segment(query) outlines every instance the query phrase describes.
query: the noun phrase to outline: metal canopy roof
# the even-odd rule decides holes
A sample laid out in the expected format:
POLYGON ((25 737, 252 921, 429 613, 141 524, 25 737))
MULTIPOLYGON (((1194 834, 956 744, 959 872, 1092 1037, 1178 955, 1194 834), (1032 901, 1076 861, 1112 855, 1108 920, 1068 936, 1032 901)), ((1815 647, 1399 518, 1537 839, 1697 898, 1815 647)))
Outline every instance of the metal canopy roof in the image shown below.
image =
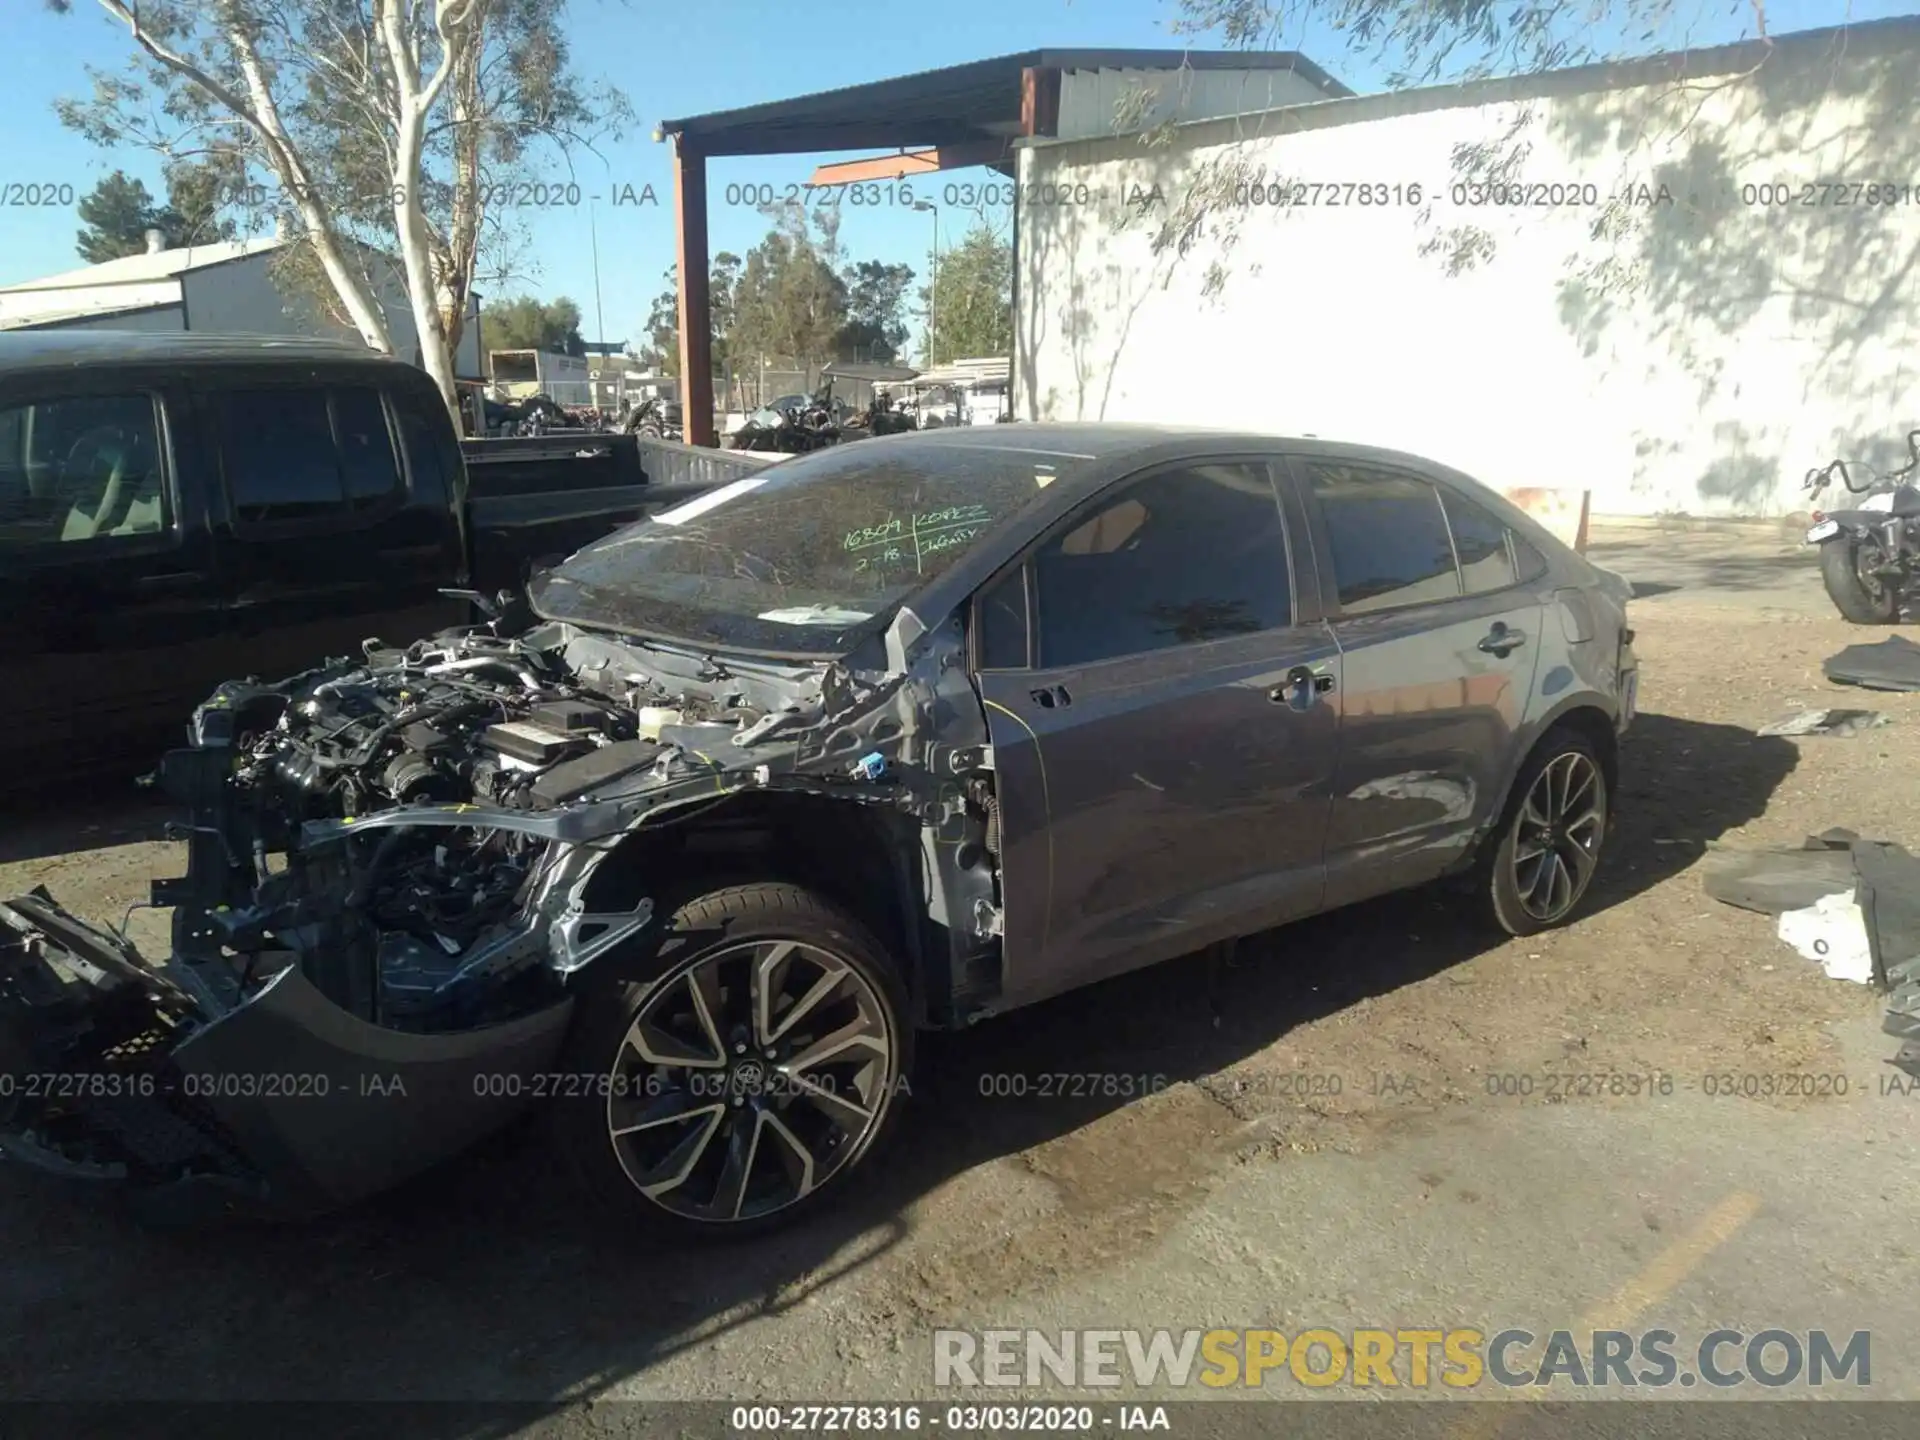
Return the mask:
POLYGON ((656 135, 680 137, 683 143, 708 156, 805 153, 892 147, 938 147, 998 138, 1009 140, 1020 132, 1023 72, 1031 68, 1066 70, 1291 70, 1335 99, 1354 94, 1304 56, 1292 51, 1207 52, 1170 50, 1064 49, 1028 51, 769 103, 661 122, 656 135))

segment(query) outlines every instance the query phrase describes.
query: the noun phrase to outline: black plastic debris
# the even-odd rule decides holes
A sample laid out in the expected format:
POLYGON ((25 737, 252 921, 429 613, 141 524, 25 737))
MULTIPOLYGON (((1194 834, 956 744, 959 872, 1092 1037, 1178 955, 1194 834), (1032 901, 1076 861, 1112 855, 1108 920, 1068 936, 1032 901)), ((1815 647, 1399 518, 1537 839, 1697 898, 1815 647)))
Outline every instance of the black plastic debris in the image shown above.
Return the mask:
POLYGON ((1852 891, 1858 882, 1851 846, 1858 837, 1849 831, 1835 830, 1809 838, 1802 846, 1748 849, 1715 846, 1708 850, 1702 861, 1703 886, 1711 897, 1739 908, 1774 915, 1811 906, 1827 895, 1852 891))
POLYGON ((1847 647, 1824 662, 1823 670, 1830 681, 1884 691, 1920 691, 1920 645, 1899 636, 1892 636, 1876 644, 1858 644, 1847 647))
POLYGON ((1875 985, 1889 992, 1883 1032, 1903 1041, 1891 1064, 1920 1079, 1920 860, 1896 844, 1862 839, 1850 830, 1836 828, 1808 838, 1800 848, 1710 850, 1704 862, 1704 886, 1712 897, 1741 908, 1772 914, 1809 907, 1828 895, 1851 891, 1865 919, 1875 985))
POLYGON ((1920 955, 1920 860, 1897 844, 1863 839, 1848 829, 1836 828, 1808 838, 1800 848, 1711 849, 1703 861, 1703 884, 1709 896, 1737 907, 1773 915, 1808 908, 1830 894, 1850 893, 1861 909, 1868 932, 1874 983, 1883 990, 1890 988, 1889 972, 1920 955))
POLYGON ((1881 712, 1861 709, 1823 709, 1802 711, 1757 729, 1757 735, 1790 737, 1813 736, 1850 737, 1871 729, 1891 724, 1890 719, 1881 712))
POLYGON ((1899 1039, 1903 1042, 1891 1063, 1909 1075, 1920 1078, 1920 957, 1890 968, 1889 977, 1894 987, 1888 999, 1888 1012, 1882 1031, 1899 1039))

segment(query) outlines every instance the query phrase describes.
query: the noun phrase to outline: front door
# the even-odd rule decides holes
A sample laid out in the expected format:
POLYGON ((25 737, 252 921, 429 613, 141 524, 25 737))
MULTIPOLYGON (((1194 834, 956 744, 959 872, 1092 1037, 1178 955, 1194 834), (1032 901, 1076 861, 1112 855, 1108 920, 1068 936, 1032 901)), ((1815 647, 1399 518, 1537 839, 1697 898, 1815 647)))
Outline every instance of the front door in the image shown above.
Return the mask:
POLYGON ((1542 647, 1543 598, 1519 582, 1512 539, 1502 521, 1455 489, 1398 469, 1303 458, 1294 460, 1330 570, 1329 621, 1342 653, 1340 748, 1327 835, 1328 905, 1342 904, 1430 880, 1460 859, 1510 774, 1542 647))
POLYGON ((1006 936, 1005 996, 1018 1004, 1309 913, 1321 903, 1322 850, 1337 729, 1331 698, 1339 683, 1339 656, 1329 633, 1298 607, 1287 533, 1269 465, 1255 461, 1182 463, 1120 482, 1067 520, 983 593, 977 612, 979 683, 988 711, 1000 791, 1006 936))

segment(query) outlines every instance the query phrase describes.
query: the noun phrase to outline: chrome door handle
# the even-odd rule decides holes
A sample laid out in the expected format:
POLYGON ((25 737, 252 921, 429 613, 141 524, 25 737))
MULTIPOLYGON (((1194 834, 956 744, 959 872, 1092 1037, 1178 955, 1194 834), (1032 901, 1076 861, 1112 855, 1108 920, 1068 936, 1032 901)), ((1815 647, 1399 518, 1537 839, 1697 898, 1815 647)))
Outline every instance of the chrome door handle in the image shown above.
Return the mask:
POLYGON ((1526 638, 1524 634, 1501 623, 1496 623, 1488 635, 1477 644, 1481 651, 1503 657, 1525 643, 1526 638))
POLYGON ((1282 684, 1268 690, 1268 699, 1275 704, 1294 704, 1302 708, 1311 703, 1314 696, 1331 692, 1335 687, 1335 678, 1332 674, 1316 673, 1303 665, 1293 667, 1288 671, 1282 684))

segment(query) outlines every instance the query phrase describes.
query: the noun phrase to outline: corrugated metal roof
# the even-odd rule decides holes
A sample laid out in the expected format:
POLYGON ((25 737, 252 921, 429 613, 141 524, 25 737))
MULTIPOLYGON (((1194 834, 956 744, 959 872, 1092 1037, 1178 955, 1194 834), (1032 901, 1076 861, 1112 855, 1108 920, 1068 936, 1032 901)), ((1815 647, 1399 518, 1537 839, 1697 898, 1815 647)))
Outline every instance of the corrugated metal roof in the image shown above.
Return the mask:
POLYGON ((1290 70, 1330 97, 1353 93, 1304 56, 1292 51, 1228 51, 1061 49, 1023 52, 751 106, 660 123, 659 134, 685 137, 707 156, 800 153, 899 146, 934 147, 984 139, 1011 138, 1019 129, 1024 69, 1169 71, 1176 70, 1290 70))
POLYGON ((150 283, 175 278, 186 273, 283 246, 289 242, 271 237, 177 248, 138 254, 10 286, 0 287, 0 294, 150 283))

